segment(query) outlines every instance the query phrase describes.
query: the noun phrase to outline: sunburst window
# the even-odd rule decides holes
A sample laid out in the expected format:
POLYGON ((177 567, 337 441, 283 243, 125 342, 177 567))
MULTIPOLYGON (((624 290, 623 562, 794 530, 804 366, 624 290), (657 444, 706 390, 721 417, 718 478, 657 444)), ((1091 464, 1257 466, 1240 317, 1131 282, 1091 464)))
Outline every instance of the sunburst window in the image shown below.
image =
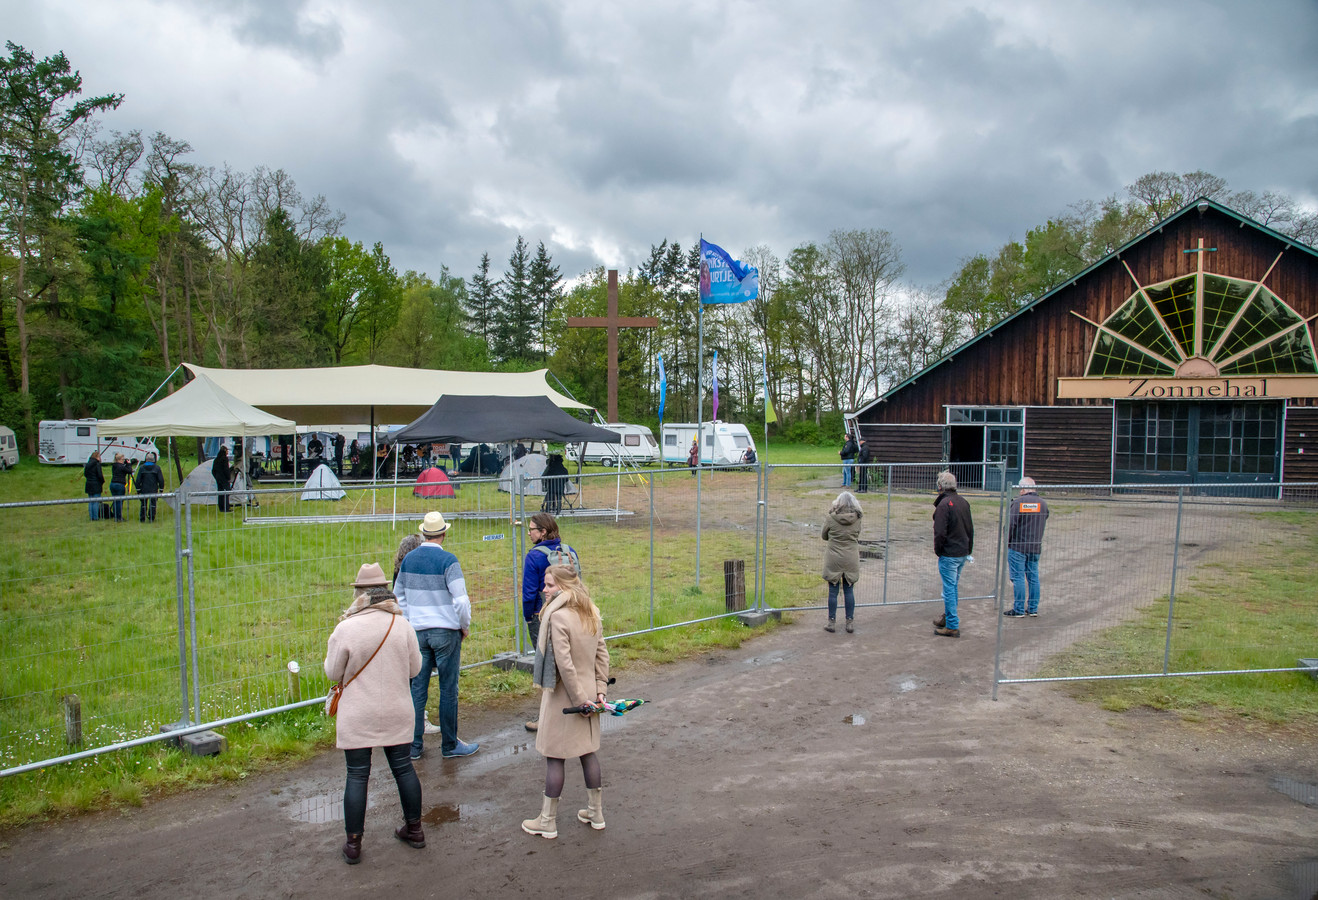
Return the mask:
POLYGON ((1293 374, 1318 374, 1318 358, 1305 319, 1261 283, 1199 271, 1138 289, 1099 326, 1086 371, 1087 376, 1136 376, 1203 377, 1293 374))

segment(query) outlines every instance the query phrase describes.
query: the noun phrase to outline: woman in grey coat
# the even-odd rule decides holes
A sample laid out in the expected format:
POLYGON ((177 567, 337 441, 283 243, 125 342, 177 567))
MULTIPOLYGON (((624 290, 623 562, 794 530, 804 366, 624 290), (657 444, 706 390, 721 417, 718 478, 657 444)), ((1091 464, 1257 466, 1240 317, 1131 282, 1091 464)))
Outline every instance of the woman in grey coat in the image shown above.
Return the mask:
POLYGON ((845 604, 846 631, 852 634, 855 605, 853 586, 858 580, 860 572, 858 542, 861 529, 862 509, 852 493, 845 491, 838 495, 828 511, 821 535, 826 544, 823 566, 823 578, 829 584, 828 605, 828 622, 824 629, 834 633, 839 584, 843 590, 845 604))

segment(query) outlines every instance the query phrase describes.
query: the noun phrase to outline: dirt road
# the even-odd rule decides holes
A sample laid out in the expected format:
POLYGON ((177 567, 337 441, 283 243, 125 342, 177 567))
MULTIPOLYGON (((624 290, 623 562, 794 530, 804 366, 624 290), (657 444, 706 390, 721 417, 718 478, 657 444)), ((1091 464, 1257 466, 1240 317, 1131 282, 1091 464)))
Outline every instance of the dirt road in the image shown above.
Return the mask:
POLYGON ((1004 687, 997 702, 990 700, 994 619, 988 602, 964 603, 962 639, 932 636, 933 604, 859 611, 857 635, 823 633, 821 613, 713 657, 625 675, 616 693, 654 701, 624 718, 607 720, 603 745, 607 830, 594 832, 574 820, 585 789, 572 765, 554 842, 522 834, 517 823, 538 812, 543 765, 520 725, 526 715, 464 715, 462 737, 483 743, 479 755, 459 762, 430 757, 418 764, 425 795, 428 848, 415 851, 391 837, 399 806, 383 760, 377 753, 362 864, 351 868, 340 862, 342 757, 332 752, 300 768, 155 803, 124 814, 106 814, 0 835, 0 895, 8 897, 366 897, 691 897, 1313 898, 1318 886, 1318 735, 1261 736, 1181 723, 1168 715, 1107 713, 1044 686, 1004 687))

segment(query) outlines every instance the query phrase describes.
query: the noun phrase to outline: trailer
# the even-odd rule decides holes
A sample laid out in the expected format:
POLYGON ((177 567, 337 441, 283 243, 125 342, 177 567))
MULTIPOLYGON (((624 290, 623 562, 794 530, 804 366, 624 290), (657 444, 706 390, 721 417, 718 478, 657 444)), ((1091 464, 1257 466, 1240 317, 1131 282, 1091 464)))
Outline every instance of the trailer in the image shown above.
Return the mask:
POLYGON ((646 426, 626 423, 610 423, 600 426, 620 434, 623 440, 618 444, 597 442, 579 443, 569 443, 565 445, 566 455, 570 460, 584 464, 599 463, 611 466, 616 465, 620 459, 625 464, 637 466, 658 464, 661 460, 659 445, 650 429, 646 426))
POLYGON ((15 433, 7 427, 0 426, 0 471, 17 466, 19 459, 19 453, 15 433))
POLYGON ((116 453, 122 453, 126 459, 141 461, 145 459, 148 453, 159 453, 155 443, 149 439, 125 437, 107 437, 98 440, 97 429, 98 420, 93 418, 70 420, 44 420, 39 423, 38 459, 41 463, 57 465, 83 465, 93 452, 100 452, 103 461, 110 462, 116 453))
MULTIPOLYGON (((706 466, 727 467, 752 465, 757 457, 756 447, 748 429, 743 425, 716 421, 704 423, 704 445, 700 457, 701 464, 706 466)), ((670 466, 686 466, 700 426, 696 423, 665 423, 661 430, 663 463, 670 466)))

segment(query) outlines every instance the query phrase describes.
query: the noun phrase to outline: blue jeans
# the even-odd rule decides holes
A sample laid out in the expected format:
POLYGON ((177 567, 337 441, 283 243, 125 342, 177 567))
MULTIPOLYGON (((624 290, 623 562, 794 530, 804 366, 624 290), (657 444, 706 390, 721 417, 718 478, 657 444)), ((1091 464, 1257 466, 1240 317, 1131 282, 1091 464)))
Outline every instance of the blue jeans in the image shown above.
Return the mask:
POLYGON ((958 584, 961 571, 966 562, 966 557, 938 557, 938 567, 943 586, 942 592, 945 609, 945 628, 953 630, 959 630, 959 620, 957 615, 958 595, 958 584))
POLYGON ((1019 614, 1024 613, 1037 614, 1040 595, 1040 585, 1038 571, 1040 553, 1030 553, 1008 549, 1007 557, 1009 576, 1013 585, 1014 599, 1014 611, 1019 614), (1028 583, 1028 610, 1026 604, 1027 594, 1028 583))
MULTIPOLYGON (((844 599, 845 618, 849 620, 854 618, 855 605, 854 588, 852 584, 847 582, 844 577, 840 582, 844 599)), ((828 596, 828 616, 830 621, 836 618, 839 583, 830 582, 828 596)))
POLYGON ((432 628, 416 632, 421 655, 421 668, 419 674, 410 680, 415 712, 414 734, 411 749, 415 754, 423 749, 424 719, 432 668, 437 668, 440 698, 438 709, 442 752, 449 752, 457 747, 458 682, 462 633, 456 629, 432 628))
MULTIPOLYGON (((123 483, 111 482, 110 487, 112 495, 117 498, 122 498, 126 493, 126 487, 123 483)), ((113 508, 113 518, 117 521, 123 521, 122 509, 124 501, 121 499, 115 499, 112 504, 113 508)))
POLYGON ((89 501, 89 515, 91 521, 97 521, 100 517, 101 498, 102 494, 99 490, 97 493, 86 492, 89 498, 94 498, 89 501))
POLYGON ((843 464, 842 470, 843 478, 843 487, 848 487, 852 485, 853 481, 853 470, 852 466, 854 462, 854 458, 847 458, 842 460, 843 464))

